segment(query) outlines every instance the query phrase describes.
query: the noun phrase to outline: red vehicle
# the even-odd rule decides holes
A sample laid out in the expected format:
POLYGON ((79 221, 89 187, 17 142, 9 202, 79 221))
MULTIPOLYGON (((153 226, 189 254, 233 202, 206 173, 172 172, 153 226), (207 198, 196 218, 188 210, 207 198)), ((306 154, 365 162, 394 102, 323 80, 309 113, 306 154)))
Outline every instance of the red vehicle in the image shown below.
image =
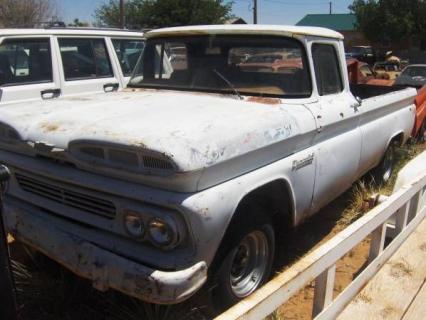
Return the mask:
POLYGON ((416 114, 415 127, 414 125, 412 136, 415 137, 418 142, 424 142, 425 140, 426 128, 426 85, 424 85, 420 90, 419 88, 418 94, 416 97, 415 101, 416 107, 416 114))
POLYGON ((373 70, 367 63, 359 61, 351 58, 346 60, 349 79, 350 84, 363 84, 383 86, 391 86, 394 84, 394 80, 390 80, 390 79, 383 75, 379 75, 375 72, 373 70))

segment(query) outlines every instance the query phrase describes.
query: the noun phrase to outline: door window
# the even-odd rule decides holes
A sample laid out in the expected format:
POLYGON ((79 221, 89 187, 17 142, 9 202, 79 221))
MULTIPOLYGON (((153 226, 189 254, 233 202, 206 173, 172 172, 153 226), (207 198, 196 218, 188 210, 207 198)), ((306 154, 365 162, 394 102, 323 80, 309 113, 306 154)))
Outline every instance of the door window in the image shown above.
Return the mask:
POLYGON ((312 53, 317 84, 319 93, 322 96, 341 92, 343 90, 343 86, 338 57, 334 46, 327 44, 312 44, 312 53))
POLYGON ((6 39, 0 46, 0 86, 11 85, 17 85, 35 83, 49 82, 53 81, 50 45, 49 39, 6 39))
POLYGON ((59 42, 65 77, 65 80, 74 80, 112 77, 113 75, 112 69, 104 39, 87 39, 61 38, 59 42))
POLYGON ((144 41, 140 40, 132 39, 113 39, 112 41, 124 76, 130 76, 144 47, 144 41))

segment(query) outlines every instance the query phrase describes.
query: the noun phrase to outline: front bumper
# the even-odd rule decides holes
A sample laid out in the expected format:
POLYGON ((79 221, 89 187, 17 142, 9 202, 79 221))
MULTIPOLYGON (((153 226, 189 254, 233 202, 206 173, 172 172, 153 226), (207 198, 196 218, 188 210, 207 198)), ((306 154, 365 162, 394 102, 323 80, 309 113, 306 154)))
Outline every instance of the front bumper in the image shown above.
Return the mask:
POLYGON ((167 272, 156 270, 127 259, 97 246, 75 235, 59 229, 47 221, 43 216, 33 212, 29 213, 8 202, 7 197, 4 206, 4 212, 6 228, 17 239, 35 248, 78 275, 93 281, 93 286, 102 291, 112 288, 147 302, 162 304, 174 304, 183 301, 191 296, 203 285, 207 278, 207 264, 202 261, 184 270, 167 272))

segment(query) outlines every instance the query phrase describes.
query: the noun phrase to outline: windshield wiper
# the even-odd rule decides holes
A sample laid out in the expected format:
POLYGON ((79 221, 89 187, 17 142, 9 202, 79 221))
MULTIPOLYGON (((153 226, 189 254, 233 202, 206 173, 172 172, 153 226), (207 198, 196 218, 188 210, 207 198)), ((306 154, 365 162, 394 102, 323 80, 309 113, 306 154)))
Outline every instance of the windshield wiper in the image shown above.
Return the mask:
POLYGON ((240 100, 242 100, 244 99, 241 95, 236 89, 234 85, 218 71, 215 69, 213 69, 213 72, 218 76, 232 89, 235 94, 236 95, 238 96, 240 100))

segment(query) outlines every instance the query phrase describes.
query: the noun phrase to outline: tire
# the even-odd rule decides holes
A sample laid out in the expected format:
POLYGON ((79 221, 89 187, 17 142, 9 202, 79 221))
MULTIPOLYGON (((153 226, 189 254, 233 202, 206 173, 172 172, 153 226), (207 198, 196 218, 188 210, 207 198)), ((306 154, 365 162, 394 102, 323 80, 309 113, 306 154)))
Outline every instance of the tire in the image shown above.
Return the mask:
POLYGON ((275 234, 272 224, 265 211, 256 206, 251 208, 249 214, 244 216, 244 221, 239 221, 232 226, 228 235, 227 243, 223 256, 224 258, 216 274, 216 287, 214 293, 214 297, 215 303, 219 309, 227 308, 248 296, 263 285, 269 279, 271 272, 274 258, 275 248, 275 234), (237 233, 235 225, 239 223, 237 233), (255 216, 253 208, 257 211, 255 216))
POLYGON ((374 169, 372 174, 375 182, 379 184, 383 184, 387 183, 390 179, 392 175, 394 169, 395 155, 395 143, 391 142, 386 151, 381 161, 378 166, 374 169))

